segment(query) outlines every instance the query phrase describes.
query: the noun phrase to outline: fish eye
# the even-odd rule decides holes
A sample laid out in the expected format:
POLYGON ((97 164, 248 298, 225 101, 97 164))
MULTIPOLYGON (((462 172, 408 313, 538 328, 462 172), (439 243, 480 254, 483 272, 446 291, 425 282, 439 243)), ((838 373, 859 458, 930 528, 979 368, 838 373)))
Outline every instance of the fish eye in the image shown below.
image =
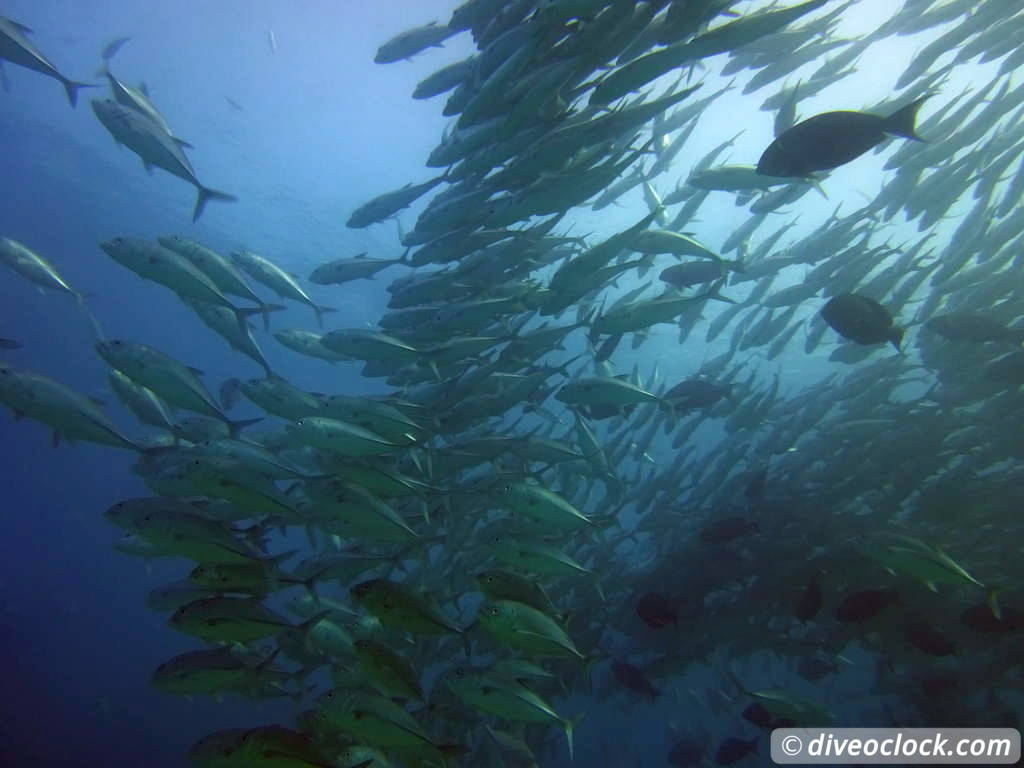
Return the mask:
POLYGON ((488 614, 492 616, 498 616, 501 612, 499 607, 493 606, 488 609, 488 614))
POLYGON ((455 669, 454 672, 455 676, 459 678, 463 678, 465 676, 465 672, 464 668, 460 666, 455 669))

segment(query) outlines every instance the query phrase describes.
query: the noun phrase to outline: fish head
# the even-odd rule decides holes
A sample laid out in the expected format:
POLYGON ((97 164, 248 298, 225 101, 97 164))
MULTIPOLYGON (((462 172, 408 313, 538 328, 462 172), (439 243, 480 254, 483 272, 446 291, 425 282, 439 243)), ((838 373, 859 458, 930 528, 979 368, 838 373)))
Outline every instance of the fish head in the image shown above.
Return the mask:
POLYGON ((170 235, 166 236, 161 236, 156 239, 162 246, 173 249, 176 245, 180 245, 186 243, 186 239, 179 235, 170 235))
POLYGON ((105 124, 105 125, 112 121, 119 110, 117 103, 111 99, 95 99, 91 101, 92 109, 99 120, 105 124))
POLYGON ((112 365, 118 360, 124 358, 128 351, 129 347, 125 341, 117 339, 100 341, 95 344, 95 348, 98 354, 106 361, 112 365))
POLYGON ((126 252, 128 244, 125 238, 117 237, 109 240, 103 241, 99 244, 101 249, 109 256, 116 259, 122 254, 126 252))
POLYGON ((367 598, 380 588, 381 579, 371 579, 357 584, 350 588, 349 592, 356 600, 362 600, 367 598))

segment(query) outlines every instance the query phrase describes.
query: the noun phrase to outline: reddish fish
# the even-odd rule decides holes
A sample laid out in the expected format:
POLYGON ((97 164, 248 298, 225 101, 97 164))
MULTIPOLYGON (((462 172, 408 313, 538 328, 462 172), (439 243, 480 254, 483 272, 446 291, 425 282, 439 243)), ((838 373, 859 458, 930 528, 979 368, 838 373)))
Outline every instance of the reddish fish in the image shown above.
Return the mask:
POLYGON ((659 629, 669 625, 678 626, 678 615, 667 597, 659 593, 647 593, 640 597, 636 607, 636 613, 645 623, 654 628, 659 629))
POLYGON ((625 687, 639 694, 649 696, 653 702, 661 693, 653 685, 641 669, 627 662, 613 661, 611 668, 616 680, 625 687))
POLYGON ((871 589, 848 594, 837 608, 836 613, 837 620, 844 623, 861 623, 866 622, 874 618, 899 598, 895 590, 879 590, 871 589))

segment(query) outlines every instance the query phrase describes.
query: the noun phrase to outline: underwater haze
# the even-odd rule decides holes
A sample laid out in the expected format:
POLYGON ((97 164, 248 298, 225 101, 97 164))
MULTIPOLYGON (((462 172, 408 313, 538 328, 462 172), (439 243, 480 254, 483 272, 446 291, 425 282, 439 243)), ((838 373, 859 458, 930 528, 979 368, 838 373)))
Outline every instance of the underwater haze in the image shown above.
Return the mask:
POLYGON ((769 731, 783 726, 1019 727, 1024 704, 1024 604, 1020 509, 1024 508, 1024 207, 1024 9, 994 0, 429 0, 144 3, 6 0, 0 12, 0 385, 4 536, 0 560, 0 766, 281 767, 770 765, 769 731))

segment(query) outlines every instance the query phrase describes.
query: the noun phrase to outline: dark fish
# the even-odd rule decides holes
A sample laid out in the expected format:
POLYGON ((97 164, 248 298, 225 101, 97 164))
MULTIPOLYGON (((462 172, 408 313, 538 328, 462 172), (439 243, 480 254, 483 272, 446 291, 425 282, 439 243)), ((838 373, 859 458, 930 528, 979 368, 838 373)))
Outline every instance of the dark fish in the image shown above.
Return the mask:
POLYGON ((659 276, 662 281, 679 288, 696 286, 719 279, 724 275, 724 268, 721 262, 708 260, 677 264, 664 269, 659 276))
POLYGON ((721 386, 704 379, 695 378, 683 381, 673 387, 664 394, 663 399, 671 403, 672 407, 677 410, 685 410, 710 407, 730 394, 730 388, 726 386, 721 386))
POLYGON ((762 501, 764 497, 767 473, 767 468, 763 468, 754 472, 747 484, 744 490, 744 495, 752 502, 757 502, 762 501))
POLYGON ((234 110, 239 111, 244 111, 244 107, 243 107, 237 102, 231 98, 225 95, 225 99, 229 106, 231 106, 234 110))
MULTIPOLYGON (((815 655, 802 657, 797 667, 797 674, 802 678, 810 682, 817 682, 831 674, 838 672, 838 665, 832 660, 815 655)), ((773 727, 785 727, 776 725, 773 727)))
POLYGON ((619 683, 630 690, 645 696, 649 696, 653 702, 662 692, 656 689, 641 669, 627 662, 613 661, 611 666, 614 676, 619 683))
POLYGON ((930 699, 938 698, 958 688, 960 682, 954 677, 946 675, 935 675, 921 681, 921 689, 930 699))
POLYGON ((875 617, 891 604, 899 599, 898 594, 893 590, 884 590, 870 589, 848 594, 836 609, 836 620, 845 623, 864 623, 875 617))
POLYGON ((799 600, 796 605, 794 611, 794 615, 799 621, 804 622, 810 621, 817 615, 821 608, 823 600, 821 590, 817 581, 810 581, 804 589, 799 600))
POLYGON ((738 762, 748 755, 757 751, 757 737, 747 740, 734 737, 727 737, 720 745, 714 757, 715 763, 719 765, 731 765, 738 762))
POLYGON ((626 406, 607 404, 596 404, 585 407, 585 410, 590 420, 601 420, 611 418, 620 415, 630 416, 635 408, 635 404, 626 405, 626 406))
POLYGON ((935 333, 949 340, 981 343, 992 342, 1024 343, 1024 331, 1012 329, 980 314, 963 312, 935 316, 926 321, 924 326, 935 333))
POLYGON ((1024 630, 1024 613, 1005 607, 1001 609, 1001 617, 996 617, 987 603, 983 603, 967 609, 961 615, 961 624, 976 632, 989 634, 1002 633, 1007 633, 1024 630))
POLYGON ((222 383, 219 393, 220 399, 222 405, 225 410, 229 410, 237 404, 241 396, 241 380, 234 378, 229 378, 222 383))
POLYGON ((822 318, 837 332, 843 337, 862 345, 869 345, 890 342, 899 350, 904 330, 893 325, 893 320, 889 312, 876 301, 857 294, 841 294, 832 298, 821 311, 822 318))
POLYGON ((668 598, 658 593, 646 593, 639 600, 636 607, 636 613, 645 623, 654 628, 659 629, 671 624, 678 627, 678 616, 668 598))
POLYGON ((816 171, 831 170, 857 158, 885 140, 889 134, 922 141, 915 131, 916 116, 920 107, 929 96, 923 96, 887 117, 856 111, 837 111, 820 114, 801 122, 784 132, 771 143, 761 156, 757 168, 758 174, 780 177, 804 177, 816 171))
POLYGON ((956 652, 956 646, 947 638, 928 624, 922 621, 916 621, 904 627, 904 638, 911 645, 926 654, 939 657, 951 655, 956 652))
POLYGON ((766 729, 771 729, 776 718, 762 705, 756 702, 747 706, 743 711, 741 716, 746 720, 759 728, 766 729))
POLYGON ((7 349, 18 349, 22 347, 21 343, 15 340, 4 338, 0 338, 0 348, 7 349))
POLYGON ((743 517, 735 516, 716 521, 700 530, 699 538, 706 543, 716 544, 727 543, 748 534, 759 530, 757 523, 743 517))
POLYGON ((689 768, 698 764, 702 759, 705 751, 705 747, 694 740, 684 738, 676 743, 672 748, 667 756, 667 760, 671 765, 678 766, 678 768, 689 768))
POLYGON ((985 369, 985 378, 998 383, 1015 384, 1024 383, 1024 350, 1018 350, 1002 356, 989 363, 985 369))

